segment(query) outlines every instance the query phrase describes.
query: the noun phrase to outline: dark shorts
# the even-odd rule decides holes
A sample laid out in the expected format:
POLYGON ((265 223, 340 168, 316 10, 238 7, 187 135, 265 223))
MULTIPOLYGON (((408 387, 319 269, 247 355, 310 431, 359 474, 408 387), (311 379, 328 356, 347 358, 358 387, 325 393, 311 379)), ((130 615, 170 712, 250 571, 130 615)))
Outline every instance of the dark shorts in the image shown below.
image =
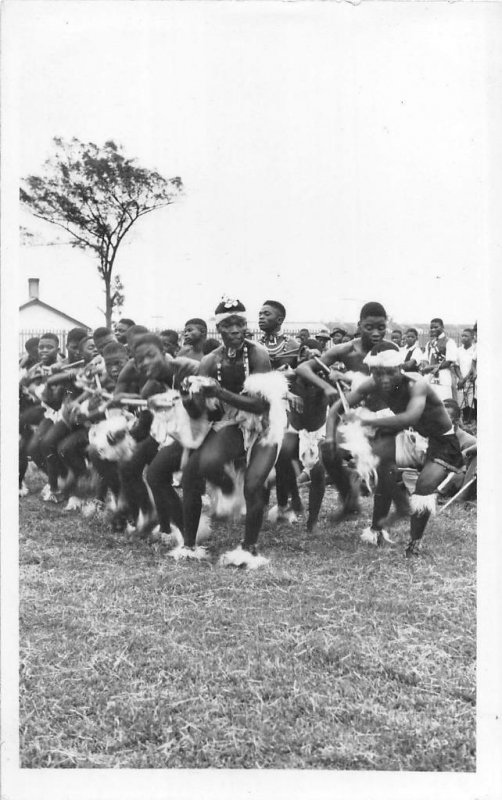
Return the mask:
POLYGON ((426 455, 426 461, 432 461, 439 464, 452 472, 459 472, 463 469, 464 463, 458 440, 455 434, 448 434, 438 437, 429 437, 429 443, 426 455))

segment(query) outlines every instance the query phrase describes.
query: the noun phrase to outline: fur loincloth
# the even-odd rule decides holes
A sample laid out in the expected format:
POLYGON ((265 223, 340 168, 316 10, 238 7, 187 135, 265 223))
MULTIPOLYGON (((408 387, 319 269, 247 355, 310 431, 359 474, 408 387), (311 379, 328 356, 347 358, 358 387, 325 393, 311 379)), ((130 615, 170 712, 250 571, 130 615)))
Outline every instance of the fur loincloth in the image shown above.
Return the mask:
POLYGON ((377 482, 377 469, 380 459, 374 454, 371 443, 371 430, 361 424, 361 419, 373 416, 373 413, 362 407, 351 411, 344 415, 337 429, 337 437, 342 447, 351 453, 355 463, 356 470, 370 489, 375 487, 377 482))
POLYGON ((96 450, 101 459, 114 462, 128 461, 132 456, 136 447, 136 443, 130 433, 130 429, 134 423, 135 419, 132 415, 123 412, 111 415, 106 419, 92 426, 89 430, 89 445, 96 450))
POLYGON ((266 401, 270 407, 262 414, 254 414, 240 410, 236 416, 236 420, 243 434, 245 448, 248 454, 256 442, 263 446, 277 445, 279 451, 287 424, 287 409, 288 387, 287 381, 283 374, 277 371, 265 373, 255 373, 247 377, 244 385, 242 394, 258 396, 266 401))
POLYGON ((180 393, 174 390, 168 390, 167 392, 152 396, 150 400, 153 417, 150 434, 159 444, 161 448, 170 444, 174 441, 178 441, 185 449, 196 449, 201 446, 211 427, 206 415, 196 419, 192 419, 184 407, 180 393))

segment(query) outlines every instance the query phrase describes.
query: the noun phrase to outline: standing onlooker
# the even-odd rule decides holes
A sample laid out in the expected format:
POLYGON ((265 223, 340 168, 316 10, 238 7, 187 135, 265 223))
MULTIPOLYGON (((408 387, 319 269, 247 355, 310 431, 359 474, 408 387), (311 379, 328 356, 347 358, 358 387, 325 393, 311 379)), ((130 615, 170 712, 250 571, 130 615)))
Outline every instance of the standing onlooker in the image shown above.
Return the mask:
POLYGON ((410 328, 406 330, 404 338, 404 344, 401 348, 401 352, 403 356, 403 370, 406 372, 418 372, 419 365, 424 361, 424 355, 418 343, 418 331, 414 328, 410 328))
POLYGON ((339 327, 334 327, 331 331, 330 336, 332 341, 332 345, 337 345, 342 343, 343 338, 347 332, 343 329, 339 327))
POLYGON ((179 341, 179 336, 177 332, 173 329, 166 329, 160 333, 160 337, 163 343, 164 351, 173 357, 176 357, 178 352, 180 348, 179 341))
POLYGON ((299 332, 295 338, 300 342, 300 351, 302 351, 302 348, 306 347, 310 349, 315 348, 317 349, 320 348, 320 342, 310 336, 310 332, 307 328, 302 328, 299 332))
POLYGON ((475 366, 474 359, 476 355, 476 351, 474 343, 474 333, 473 329, 468 328, 463 330, 461 337, 461 345, 458 349, 457 356, 457 360, 454 368, 457 378, 457 402, 461 408, 463 422, 468 423, 472 422, 474 418, 474 382, 475 366))
POLYGON ((303 346, 307 345, 308 341, 310 337, 310 332, 308 329, 304 328, 298 332, 297 339, 301 342, 299 343, 303 346))
POLYGON ((439 318, 433 318, 430 324, 430 338, 425 347, 424 360, 421 367, 420 372, 428 377, 428 381, 434 388, 441 400, 452 399, 452 389, 453 383, 452 370, 457 358, 457 347, 454 341, 445 334, 443 320, 439 318))
POLYGON ((183 335, 183 344, 176 355, 189 358, 200 362, 205 354, 204 351, 204 345, 207 339, 207 324, 202 318, 191 318, 185 323, 183 335))
POLYGON ((393 343, 397 345, 397 347, 401 349, 403 342, 403 334, 401 330, 399 329, 395 329, 393 330, 392 330, 390 338, 393 343))
POLYGON ((39 341, 39 337, 33 337, 26 340, 25 346, 26 354, 21 357, 19 363, 19 368, 29 369, 39 362, 39 350, 38 352, 39 341))
POLYGON ((321 352, 325 352, 331 346, 330 339, 330 333, 327 327, 321 327, 315 335, 315 339, 319 344, 321 348, 321 352))

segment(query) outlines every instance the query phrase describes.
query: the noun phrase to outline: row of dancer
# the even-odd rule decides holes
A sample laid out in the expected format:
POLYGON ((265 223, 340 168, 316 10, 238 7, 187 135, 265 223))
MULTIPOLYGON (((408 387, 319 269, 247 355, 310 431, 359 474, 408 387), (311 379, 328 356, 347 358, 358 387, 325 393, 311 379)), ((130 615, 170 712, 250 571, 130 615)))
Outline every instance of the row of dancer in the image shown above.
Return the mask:
POLYGON ((174 558, 207 558, 207 550, 198 543, 205 526, 201 523, 202 499, 207 486, 212 487, 214 509, 220 514, 237 514, 244 503, 245 526, 242 544, 223 556, 224 563, 259 567, 265 560, 256 549, 274 473, 277 504, 268 514, 274 519, 288 518, 301 509, 296 463, 310 483, 307 527, 315 528, 323 499, 326 473, 340 492, 338 519, 359 510, 358 482, 346 463, 357 454, 358 439, 346 435, 350 430, 364 433, 362 451, 369 451, 376 488, 370 536, 380 541, 387 525, 407 513, 411 513, 409 555, 415 553, 434 505, 436 491, 449 474, 457 474, 463 467, 462 455, 446 407, 426 381, 408 372, 396 345, 386 341, 387 319, 382 304, 371 302, 362 307, 359 324, 360 336, 320 354, 280 331, 287 313, 281 302, 266 300, 259 313, 260 342, 246 338, 246 309, 240 301, 224 298, 215 311, 220 341, 207 346, 203 319, 189 319, 184 350, 172 357, 161 338, 126 319, 113 334, 105 329, 68 337, 68 359, 59 360, 57 339, 49 333, 39 343, 40 362, 23 374, 20 443, 20 484, 22 488, 28 457, 47 473, 46 501, 58 501, 62 496, 77 506, 79 488, 91 469, 98 478, 97 495, 99 502, 111 495, 115 508, 112 525, 119 530, 134 521, 139 534, 148 536, 158 527, 163 534, 175 536, 174 558), (399 483, 398 464, 421 469, 409 503, 399 483), (351 407, 364 407, 365 415, 346 414, 351 407), (176 473, 181 473, 181 494, 174 485, 176 473))

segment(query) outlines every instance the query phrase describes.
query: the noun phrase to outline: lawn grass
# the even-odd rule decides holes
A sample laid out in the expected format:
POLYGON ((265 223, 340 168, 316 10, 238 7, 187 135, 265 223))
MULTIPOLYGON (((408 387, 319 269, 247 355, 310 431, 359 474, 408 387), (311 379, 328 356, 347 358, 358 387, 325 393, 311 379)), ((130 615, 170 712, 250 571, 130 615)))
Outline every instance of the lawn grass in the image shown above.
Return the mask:
POLYGON ((216 556, 239 540, 240 527, 217 523, 209 545, 212 563, 172 562, 163 549, 110 532, 102 520, 85 520, 79 514, 43 503, 35 493, 20 501, 20 567, 21 581, 20 726, 22 767, 149 768, 186 767, 468 771, 475 770, 475 507, 455 504, 432 523, 420 558, 405 560, 406 523, 394 531, 400 544, 377 549, 359 542, 359 533, 368 520, 370 502, 365 500, 362 517, 332 528, 326 516, 335 503, 333 489, 329 488, 317 535, 307 534, 303 520, 292 528, 264 526, 261 542, 271 566, 253 573, 216 566, 216 556))

